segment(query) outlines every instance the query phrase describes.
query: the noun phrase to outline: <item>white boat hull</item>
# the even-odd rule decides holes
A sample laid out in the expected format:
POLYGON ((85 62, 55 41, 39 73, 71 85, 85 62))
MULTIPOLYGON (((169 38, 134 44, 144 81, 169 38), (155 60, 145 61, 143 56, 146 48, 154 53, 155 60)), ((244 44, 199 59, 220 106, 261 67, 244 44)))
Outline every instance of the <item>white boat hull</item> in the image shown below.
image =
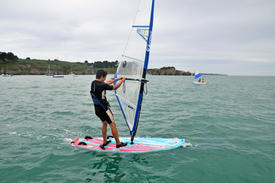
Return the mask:
POLYGON ((203 82, 193 81, 193 84, 200 85, 206 85, 207 82, 205 82, 201 83, 203 82))
POLYGON ((64 76, 62 75, 54 75, 51 77, 56 78, 64 78, 64 76))

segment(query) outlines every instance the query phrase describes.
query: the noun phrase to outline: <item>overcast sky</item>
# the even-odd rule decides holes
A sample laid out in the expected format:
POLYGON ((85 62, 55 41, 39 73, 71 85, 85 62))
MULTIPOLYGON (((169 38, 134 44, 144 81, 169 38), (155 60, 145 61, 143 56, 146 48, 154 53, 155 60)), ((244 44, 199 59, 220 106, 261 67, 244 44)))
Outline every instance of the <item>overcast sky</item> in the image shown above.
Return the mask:
MULTIPOLYGON (((175 66, 182 70, 241 75, 275 75, 275 0, 156 0, 155 22, 154 26, 149 67, 175 66)), ((131 25, 134 18, 139 0, 9 0, 0 0, 0 51, 10 51, 22 58, 28 57, 46 59, 56 59, 83 62, 87 59, 90 63, 97 60, 114 60, 119 59, 125 46, 131 25)))

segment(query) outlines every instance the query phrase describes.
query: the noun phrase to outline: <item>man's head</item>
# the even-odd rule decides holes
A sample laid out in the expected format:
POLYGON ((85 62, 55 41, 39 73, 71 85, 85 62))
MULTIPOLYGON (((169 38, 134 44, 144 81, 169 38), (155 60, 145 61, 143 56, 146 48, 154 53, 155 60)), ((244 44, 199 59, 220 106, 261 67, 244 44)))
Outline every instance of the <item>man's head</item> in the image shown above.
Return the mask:
POLYGON ((96 79, 98 79, 104 81, 106 80, 107 72, 103 70, 98 70, 96 74, 96 79))

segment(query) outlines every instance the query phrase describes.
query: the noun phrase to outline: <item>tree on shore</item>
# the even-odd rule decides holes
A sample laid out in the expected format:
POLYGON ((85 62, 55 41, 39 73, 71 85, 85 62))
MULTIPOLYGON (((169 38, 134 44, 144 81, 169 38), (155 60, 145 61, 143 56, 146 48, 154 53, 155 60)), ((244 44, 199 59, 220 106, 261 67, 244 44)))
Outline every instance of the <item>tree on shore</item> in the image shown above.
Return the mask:
POLYGON ((118 61, 117 60, 115 61, 111 61, 111 62, 104 60, 106 61, 100 62, 102 61, 97 61, 93 63, 93 67, 96 68, 116 68, 118 65, 118 61))
POLYGON ((4 62, 14 62, 18 61, 18 57, 11 52, 5 53, 7 52, 0 52, 0 60, 2 60, 4 62))

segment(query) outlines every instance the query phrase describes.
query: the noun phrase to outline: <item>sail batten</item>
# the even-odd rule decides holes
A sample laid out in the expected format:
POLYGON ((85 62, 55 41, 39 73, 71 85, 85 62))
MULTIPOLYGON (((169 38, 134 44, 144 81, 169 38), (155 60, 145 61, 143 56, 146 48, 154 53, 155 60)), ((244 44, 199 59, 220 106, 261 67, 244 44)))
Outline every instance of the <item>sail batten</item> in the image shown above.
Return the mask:
POLYGON ((129 104, 134 108, 136 108, 136 104, 131 103, 131 101, 130 101, 124 97, 118 94, 115 95, 122 99, 126 101, 127 103, 124 104, 129 104))
POLYGON ((142 63, 145 61, 143 60, 141 60, 137 58, 131 57, 126 55, 122 55, 122 57, 124 57, 135 60, 136 61, 138 61, 142 63))
POLYGON ((131 27, 136 28, 149 28, 151 26, 147 25, 134 25, 131 27))
POLYGON ((129 128, 132 138, 132 142, 136 133, 139 121, 140 114, 143 96, 144 86, 148 81, 146 79, 147 69, 149 60, 151 40, 153 26, 154 10, 154 4, 155 0, 141 0, 140 6, 134 23, 127 43, 120 62, 115 75, 115 78, 122 77, 131 78, 126 80, 120 88, 115 91, 116 97, 120 106, 122 113, 129 128))

